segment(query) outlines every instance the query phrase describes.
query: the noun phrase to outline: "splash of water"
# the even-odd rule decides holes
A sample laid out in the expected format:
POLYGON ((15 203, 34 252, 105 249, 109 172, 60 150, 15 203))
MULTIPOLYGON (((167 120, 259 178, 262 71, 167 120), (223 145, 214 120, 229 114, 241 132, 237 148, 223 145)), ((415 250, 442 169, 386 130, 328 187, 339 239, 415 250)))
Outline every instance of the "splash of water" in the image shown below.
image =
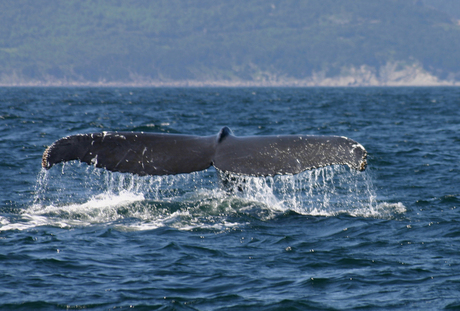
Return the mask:
POLYGON ((330 166, 294 175, 288 175, 263 178, 251 177, 241 178, 234 188, 243 189, 241 197, 261 203, 272 209, 284 212, 290 210, 303 215, 326 216, 334 216, 342 213, 346 213, 352 216, 369 217, 387 217, 394 212, 377 202, 377 197, 370 174, 355 171, 343 166, 330 166))
POLYGON ((301 215, 332 216, 344 213, 358 217, 392 217, 393 214, 405 212, 405 207, 401 204, 378 203, 370 174, 354 171, 342 166, 333 166, 305 172, 297 175, 268 177, 250 177, 232 176, 231 186, 223 189, 214 169, 195 173, 170 176, 149 176, 141 177, 130 174, 115 173, 74 162, 63 165, 61 170, 41 171, 37 179, 33 203, 22 215, 21 221, 12 223, 5 219, 0 219, 1 230, 27 228, 47 225, 64 227, 87 226, 97 224, 110 224, 125 230, 144 230, 167 226, 185 230, 196 228, 222 230, 246 224, 253 218, 264 221, 291 210, 301 215))

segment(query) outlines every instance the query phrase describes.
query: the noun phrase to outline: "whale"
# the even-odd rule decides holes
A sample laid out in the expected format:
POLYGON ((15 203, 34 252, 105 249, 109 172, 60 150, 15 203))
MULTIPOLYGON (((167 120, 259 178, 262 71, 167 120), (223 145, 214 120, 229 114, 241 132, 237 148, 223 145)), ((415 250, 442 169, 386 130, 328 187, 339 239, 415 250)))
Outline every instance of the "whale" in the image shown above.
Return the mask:
POLYGON ((367 164, 367 152, 361 144, 349 138, 340 136, 294 135, 235 136, 229 127, 223 127, 217 135, 202 136, 183 134, 150 133, 140 132, 107 132, 71 135, 55 141, 43 152, 42 167, 48 169, 58 163, 76 160, 114 172, 129 173, 140 175, 171 175, 188 173, 205 170, 213 166, 221 173, 252 176, 294 175, 304 171, 332 165, 346 165, 354 170, 365 171, 367 164))

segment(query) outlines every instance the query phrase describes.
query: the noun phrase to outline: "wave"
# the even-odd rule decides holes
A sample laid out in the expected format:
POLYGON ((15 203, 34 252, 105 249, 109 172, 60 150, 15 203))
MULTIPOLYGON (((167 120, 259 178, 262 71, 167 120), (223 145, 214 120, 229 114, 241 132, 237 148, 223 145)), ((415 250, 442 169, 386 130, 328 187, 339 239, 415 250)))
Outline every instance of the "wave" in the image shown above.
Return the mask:
POLYGON ((230 183, 224 184, 219 180, 217 172, 212 168, 205 171, 171 176, 151 176, 141 177, 130 174, 115 173, 74 162, 62 165, 61 170, 41 171, 37 179, 34 199, 31 205, 14 217, 0 217, 0 231, 11 230, 23 230, 35 227, 46 226, 69 228, 97 225, 109 225, 121 230, 149 230, 167 226, 181 230, 205 230, 222 231, 249 225, 255 221, 266 221, 291 212, 302 215, 328 217, 345 214, 355 217, 390 218, 406 212, 405 206, 401 203, 378 202, 370 172, 356 172, 344 166, 333 166, 305 172, 297 175, 266 177, 252 177, 230 176, 230 183))

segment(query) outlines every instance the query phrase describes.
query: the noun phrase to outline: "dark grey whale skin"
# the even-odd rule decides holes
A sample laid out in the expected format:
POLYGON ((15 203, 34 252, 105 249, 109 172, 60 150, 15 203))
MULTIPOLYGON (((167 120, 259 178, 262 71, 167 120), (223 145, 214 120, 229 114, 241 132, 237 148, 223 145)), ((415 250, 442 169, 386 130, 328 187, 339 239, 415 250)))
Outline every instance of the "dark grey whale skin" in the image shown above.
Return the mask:
POLYGON ((77 160, 112 171, 131 173, 141 175, 165 175, 187 173, 204 170, 212 166, 223 172, 252 176, 267 176, 297 174, 303 171, 331 165, 348 165, 351 169, 365 170, 367 153, 362 145, 346 137, 334 136, 286 135, 236 137, 228 127, 224 127, 217 135, 203 136, 151 133, 109 132, 72 135, 58 140, 46 149, 43 155, 42 166, 48 170, 56 163, 77 160))

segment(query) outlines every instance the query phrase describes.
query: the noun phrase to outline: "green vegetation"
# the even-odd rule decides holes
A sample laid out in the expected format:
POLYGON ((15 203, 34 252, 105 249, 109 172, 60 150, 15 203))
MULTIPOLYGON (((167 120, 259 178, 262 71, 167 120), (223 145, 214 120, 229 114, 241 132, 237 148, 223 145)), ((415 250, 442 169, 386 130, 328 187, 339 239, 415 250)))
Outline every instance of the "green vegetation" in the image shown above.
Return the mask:
POLYGON ((253 80, 268 74, 287 78, 304 79, 316 72, 323 72, 327 76, 336 76, 347 68, 365 65, 376 69, 390 62, 418 63, 426 70, 442 79, 460 79, 460 63, 457 58, 460 47, 460 26, 455 18, 458 12, 447 15, 448 0, 437 0, 437 7, 429 0, 425 4, 420 1, 398 0, 251 0, 242 2, 222 0, 125 0, 111 1, 93 0, 17 0, 0 2, 0 80, 7 82, 13 79, 24 81, 112 81, 127 82, 139 79, 163 81, 186 80, 253 80))

